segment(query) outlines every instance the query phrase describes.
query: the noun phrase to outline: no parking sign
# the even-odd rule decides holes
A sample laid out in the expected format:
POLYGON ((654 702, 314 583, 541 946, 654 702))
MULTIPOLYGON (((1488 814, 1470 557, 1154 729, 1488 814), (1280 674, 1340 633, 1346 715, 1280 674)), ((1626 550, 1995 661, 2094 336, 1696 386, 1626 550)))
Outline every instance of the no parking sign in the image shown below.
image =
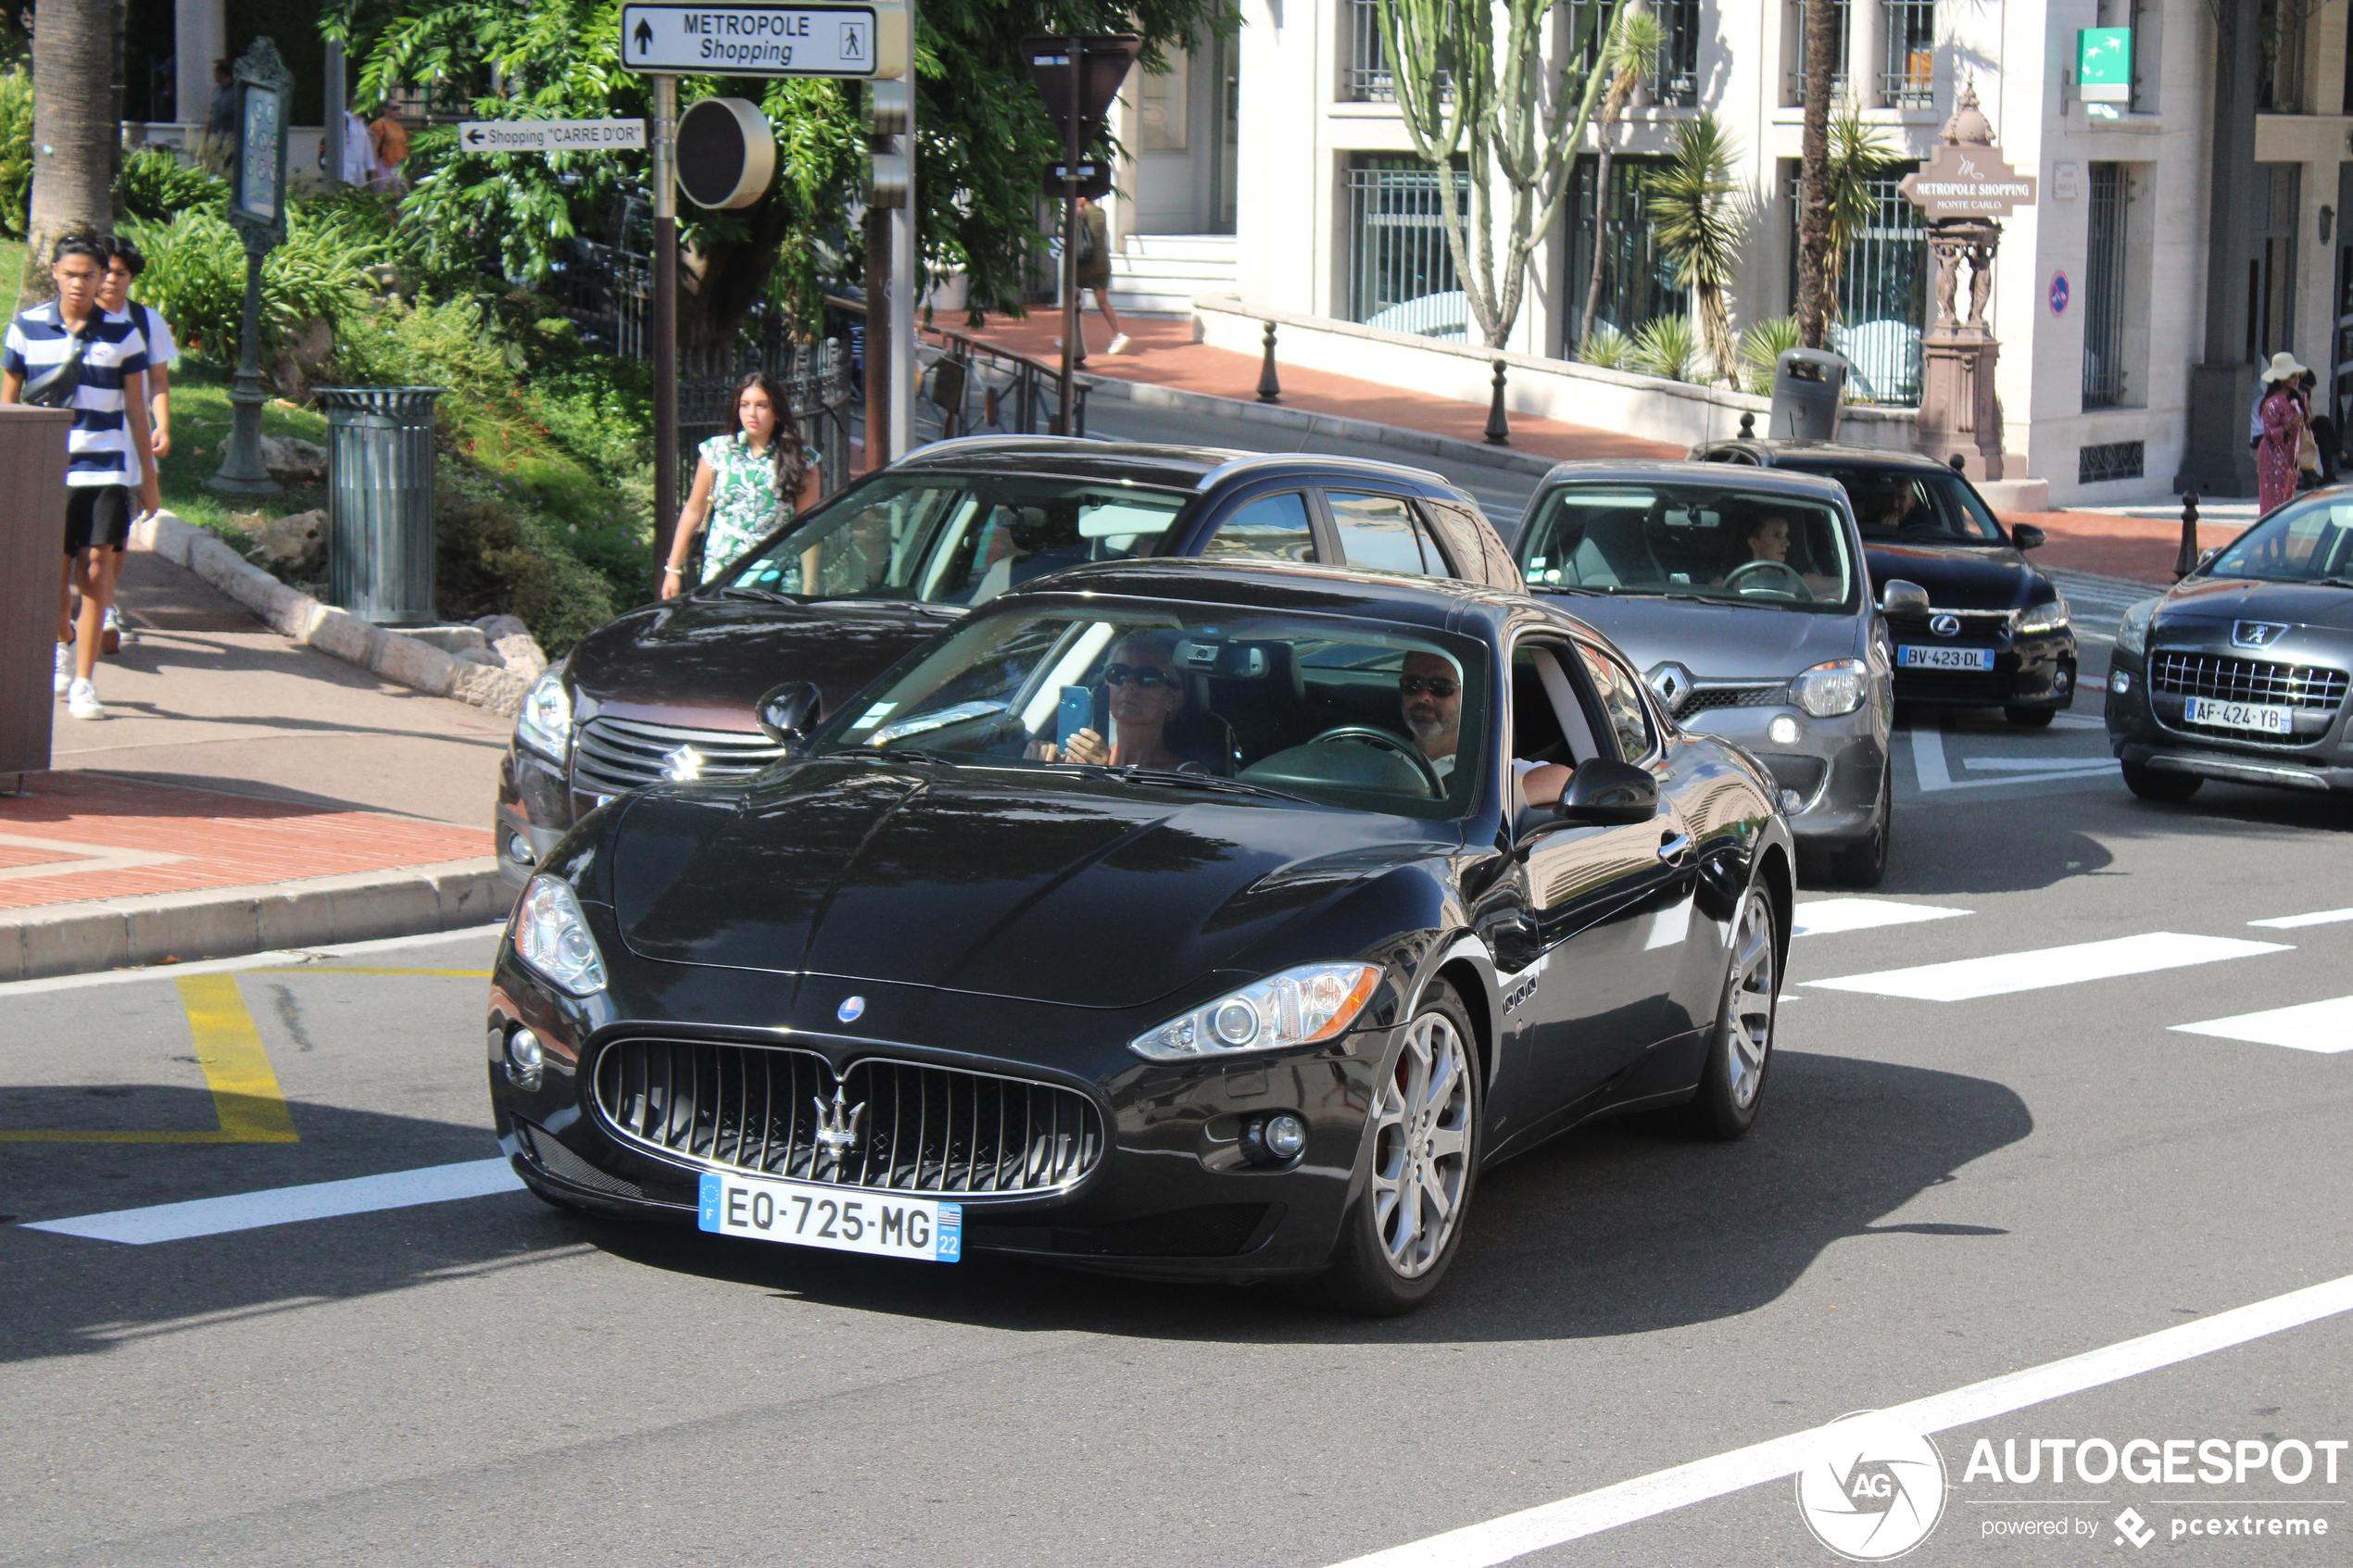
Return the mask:
POLYGON ((2048 295, 2051 312, 2056 316, 2064 314, 2070 299, 2070 284, 2066 274, 2061 271, 2055 273, 2050 283, 2048 295))

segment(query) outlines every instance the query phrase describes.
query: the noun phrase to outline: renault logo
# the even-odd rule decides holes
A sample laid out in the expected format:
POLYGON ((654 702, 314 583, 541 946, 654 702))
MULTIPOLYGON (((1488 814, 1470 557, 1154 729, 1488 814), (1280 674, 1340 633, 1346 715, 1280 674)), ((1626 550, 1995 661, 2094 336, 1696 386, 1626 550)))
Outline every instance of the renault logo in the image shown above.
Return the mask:
POLYGON ((1957 635, 1961 630, 1962 624, 1959 616, 1947 612, 1933 615, 1929 623, 1931 631, 1941 636, 1950 637, 1957 635))
POLYGON ((857 1148, 859 1140, 859 1130, 865 1106, 847 1107, 843 1088, 837 1083, 830 1107, 822 1098, 812 1099, 821 1123, 814 1138, 820 1148, 837 1159, 857 1148))
POLYGON ((2246 621, 2234 622, 2232 639, 2234 645, 2245 647, 2263 647, 2271 646, 2280 640, 2289 629, 2286 624, 2246 621))
POLYGON ((698 781, 706 759, 688 743, 664 754, 661 759, 663 777, 672 782, 685 783, 698 781))
POLYGON ((1655 667, 1646 677, 1648 684, 1670 714, 1674 713, 1692 689, 1693 681, 1688 671, 1679 664, 1670 662, 1655 667))

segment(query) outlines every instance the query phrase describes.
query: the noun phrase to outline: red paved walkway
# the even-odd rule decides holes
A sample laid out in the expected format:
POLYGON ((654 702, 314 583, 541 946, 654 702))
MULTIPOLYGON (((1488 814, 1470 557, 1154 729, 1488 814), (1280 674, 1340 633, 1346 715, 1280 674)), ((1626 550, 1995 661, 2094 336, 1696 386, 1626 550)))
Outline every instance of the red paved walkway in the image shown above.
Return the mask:
MULTIPOLYGON (((2063 511, 2003 514, 2006 521, 2032 523, 2045 529, 2051 543, 2033 558, 2044 565, 2131 579, 2171 587, 2181 533, 2179 521, 2063 511)), ((2236 537, 2244 524, 2199 522, 2199 550, 2215 548, 2236 537)))

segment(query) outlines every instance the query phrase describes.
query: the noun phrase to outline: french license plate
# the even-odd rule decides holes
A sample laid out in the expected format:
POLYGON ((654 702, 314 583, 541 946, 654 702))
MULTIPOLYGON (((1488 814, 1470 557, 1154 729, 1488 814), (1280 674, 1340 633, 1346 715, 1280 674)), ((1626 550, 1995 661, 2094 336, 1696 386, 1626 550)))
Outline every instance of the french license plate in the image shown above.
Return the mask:
POLYGON ((1897 649, 1897 664, 1906 668, 1991 671, 1994 667, 1995 654, 1990 649, 1900 646, 1897 649))
POLYGON ((2284 706, 2260 705, 2198 697, 2185 698, 2185 719, 2189 722, 2251 731, 2284 736, 2293 734, 2292 709, 2284 706))
POLYGON ((907 1260, 955 1263, 961 1257, 961 1205, 795 1181, 705 1173, 700 1175, 698 1225, 705 1232, 907 1260))

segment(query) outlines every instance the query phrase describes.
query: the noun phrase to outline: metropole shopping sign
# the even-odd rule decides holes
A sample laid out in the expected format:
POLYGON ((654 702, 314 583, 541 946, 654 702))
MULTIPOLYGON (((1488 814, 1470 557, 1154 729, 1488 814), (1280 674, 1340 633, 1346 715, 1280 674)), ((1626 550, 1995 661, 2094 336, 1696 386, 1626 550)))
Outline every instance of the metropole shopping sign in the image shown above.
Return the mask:
POLYGON ((2015 171, 1994 148, 1982 144, 1944 143, 1937 146, 1929 159, 1901 181, 1899 188, 1930 220, 1997 219, 2008 217, 2016 207, 2035 205, 2036 180, 2015 171))

